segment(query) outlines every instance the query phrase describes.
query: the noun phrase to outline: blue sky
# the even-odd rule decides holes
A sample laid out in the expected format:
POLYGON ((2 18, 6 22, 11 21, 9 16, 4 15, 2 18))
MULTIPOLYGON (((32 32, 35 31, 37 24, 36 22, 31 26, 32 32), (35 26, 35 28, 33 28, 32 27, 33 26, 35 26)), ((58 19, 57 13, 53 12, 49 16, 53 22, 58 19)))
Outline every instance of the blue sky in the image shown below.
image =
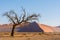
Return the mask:
POLYGON ((21 7, 23 6, 26 10, 27 13, 29 14, 36 13, 40 13, 41 15, 41 17, 39 21, 41 23, 49 25, 54 26, 60 25, 60 0, 0 0, 0 24, 2 24, 9 23, 7 18, 2 16, 3 13, 10 10, 15 10, 16 12, 16 13, 20 14, 22 11, 21 7))

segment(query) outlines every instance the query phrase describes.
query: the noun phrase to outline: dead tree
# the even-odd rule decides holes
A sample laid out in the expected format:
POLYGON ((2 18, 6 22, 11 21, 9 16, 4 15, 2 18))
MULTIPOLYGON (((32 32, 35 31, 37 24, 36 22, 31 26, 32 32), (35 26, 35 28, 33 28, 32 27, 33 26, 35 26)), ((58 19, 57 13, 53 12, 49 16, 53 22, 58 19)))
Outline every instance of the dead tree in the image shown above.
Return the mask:
POLYGON ((5 13, 4 16, 8 17, 10 22, 14 23, 13 24, 12 30, 11 33, 12 38, 14 35, 14 30, 16 26, 21 24, 21 23, 25 22, 25 23, 31 20, 37 20, 39 15, 35 14, 34 14, 27 16, 26 13, 25 9, 23 9, 23 15, 19 17, 17 14, 18 13, 16 13, 12 10, 8 12, 5 13))

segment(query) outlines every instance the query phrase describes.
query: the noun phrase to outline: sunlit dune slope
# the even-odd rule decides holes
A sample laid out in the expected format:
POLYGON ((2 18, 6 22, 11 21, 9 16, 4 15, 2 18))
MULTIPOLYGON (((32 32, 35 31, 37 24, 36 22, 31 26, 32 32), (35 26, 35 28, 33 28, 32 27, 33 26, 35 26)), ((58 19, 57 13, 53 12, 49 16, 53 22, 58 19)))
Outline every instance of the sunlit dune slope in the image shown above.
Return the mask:
POLYGON ((60 28, 58 27, 53 27, 54 32, 60 32, 60 28))
POLYGON ((53 28, 50 26, 38 23, 39 27, 43 30, 45 31, 43 32, 54 32, 53 28))

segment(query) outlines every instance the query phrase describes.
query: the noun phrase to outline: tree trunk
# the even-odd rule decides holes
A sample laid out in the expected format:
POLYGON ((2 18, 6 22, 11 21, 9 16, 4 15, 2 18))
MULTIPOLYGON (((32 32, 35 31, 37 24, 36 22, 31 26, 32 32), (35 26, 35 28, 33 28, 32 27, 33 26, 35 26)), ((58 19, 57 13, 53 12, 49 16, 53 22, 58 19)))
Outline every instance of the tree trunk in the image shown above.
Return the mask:
POLYGON ((14 24, 11 32, 11 36, 13 37, 14 36, 14 32, 15 26, 14 24))

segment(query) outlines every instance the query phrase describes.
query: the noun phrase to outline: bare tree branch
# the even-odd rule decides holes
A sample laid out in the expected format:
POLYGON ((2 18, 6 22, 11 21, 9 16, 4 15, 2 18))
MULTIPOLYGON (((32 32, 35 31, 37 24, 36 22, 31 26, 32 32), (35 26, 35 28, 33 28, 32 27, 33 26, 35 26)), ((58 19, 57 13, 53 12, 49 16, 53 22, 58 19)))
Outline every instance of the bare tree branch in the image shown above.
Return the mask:
POLYGON ((22 8, 23 12, 24 13, 21 21, 19 22, 21 23, 25 21, 26 13, 25 9, 22 8))
POLYGON ((39 18, 36 18, 40 15, 33 14, 33 15, 27 17, 25 21, 23 22, 26 22, 30 20, 37 20, 39 18))
POLYGON ((7 11, 3 16, 7 16, 9 19, 10 21, 11 19, 12 23, 16 24, 13 19, 8 13, 7 11))
POLYGON ((11 13, 15 14, 15 17, 14 17, 18 24, 19 24, 19 19, 16 13, 12 10, 9 12, 13 12, 11 13))

